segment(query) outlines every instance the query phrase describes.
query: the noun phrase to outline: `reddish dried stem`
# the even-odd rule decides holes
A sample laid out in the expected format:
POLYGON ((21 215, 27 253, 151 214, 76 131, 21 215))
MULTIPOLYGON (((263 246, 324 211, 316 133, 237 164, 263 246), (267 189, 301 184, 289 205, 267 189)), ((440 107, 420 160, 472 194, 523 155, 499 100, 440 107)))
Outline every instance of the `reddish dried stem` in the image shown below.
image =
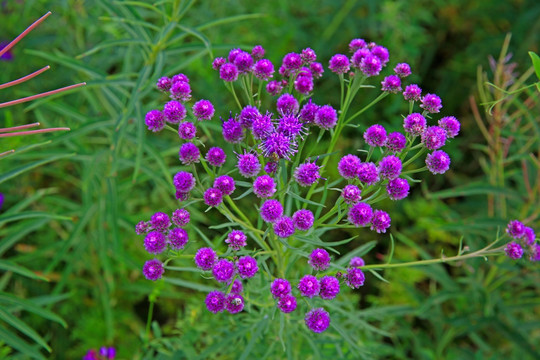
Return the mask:
POLYGON ((26 129, 29 128, 38 126, 41 124, 38 122, 36 123, 35 123, 24 125, 14 127, 4 128, 0 128, 0 133, 26 129))
POLYGON ((0 55, 1 57, 4 53, 8 51, 23 38, 31 31, 47 18, 51 13, 50 11, 37 20, 31 25, 12 41, 5 47, 4 48, 0 50, 0 55))
POLYGON ((51 69, 50 68, 49 64, 41 69, 36 71, 35 72, 13 81, 5 83, 0 85, 0 89, 1 89, 16 85, 23 82, 27 81, 49 69, 51 69))
POLYGON ((0 158, 9 154, 13 153, 15 150, 13 150, 13 149, 2 153, 0 153, 0 158))
POLYGON ((71 129, 69 128, 50 128, 46 129, 43 129, 27 131, 11 133, 8 133, 0 134, 0 138, 4 137, 19 136, 34 134, 39 133, 45 133, 59 131, 68 131, 71 129))
POLYGON ((7 102, 3 103, 0 103, 0 108, 6 107, 33 100, 51 95, 65 91, 82 86, 86 85, 86 83, 85 82, 77 84, 73 85, 72 85, 62 88, 27 97, 7 102))

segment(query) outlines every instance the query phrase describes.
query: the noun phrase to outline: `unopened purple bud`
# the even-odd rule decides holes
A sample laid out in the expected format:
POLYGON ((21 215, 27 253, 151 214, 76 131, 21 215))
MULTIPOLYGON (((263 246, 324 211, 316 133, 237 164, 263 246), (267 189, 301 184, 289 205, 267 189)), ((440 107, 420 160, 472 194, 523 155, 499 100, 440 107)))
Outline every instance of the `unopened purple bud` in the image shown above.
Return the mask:
POLYGON ((281 204, 278 200, 271 199, 266 201, 261 205, 260 212, 261 217, 264 221, 272 223, 279 219, 283 214, 283 208, 281 204))
POLYGON ((208 247, 204 248, 200 248, 197 252, 194 258, 195 263, 197 267, 203 270, 207 271, 212 269, 217 257, 215 251, 212 249, 208 247))
POLYGON ((444 117, 438 121, 439 126, 445 130, 446 130, 448 139, 449 138, 453 138, 459 134, 460 128, 460 122, 456 118, 452 116, 447 116, 449 117, 444 117))
POLYGON ((519 243, 515 242, 511 242, 506 245, 506 246, 504 250, 507 256, 512 259, 516 260, 521 258, 523 255, 523 249, 519 243))
POLYGON ((149 280, 155 281, 161 278, 164 272, 163 263, 157 259, 153 259, 153 260, 146 261, 144 265, 143 266, 143 275, 149 280))
POLYGON ((326 250, 318 248, 312 251, 309 257, 308 264, 312 266, 315 270, 322 271, 323 271, 329 268, 329 266, 331 259, 329 254, 326 250))
POLYGON ((253 69, 253 73, 255 77, 261 80, 267 80, 270 78, 272 78, 275 71, 273 63, 270 60, 266 59, 259 59, 255 64, 253 69))
POLYGON ((261 45, 257 45, 252 48, 251 55, 255 60, 258 60, 263 58, 265 54, 265 50, 264 49, 261 45))
POLYGON ((358 203, 361 199, 361 191, 356 185, 350 184, 344 187, 341 195, 346 203, 349 204, 354 204, 358 203))
POLYGON ((411 74, 411 70, 410 66, 406 63, 398 63, 394 69, 395 74, 402 78, 409 76, 411 74))
POLYGON ((403 94, 405 100, 409 100, 418 101, 421 99, 421 94, 422 90, 419 86, 415 84, 411 84, 411 85, 406 86, 404 91, 403 94))
POLYGON ((361 161, 356 155, 348 154, 341 158, 338 164, 338 171, 341 176, 346 179, 355 179, 358 175, 359 169, 361 161))
POLYGON ((156 84, 156 86, 160 91, 167 92, 169 91, 172 85, 172 82, 170 78, 166 77, 161 77, 156 84))
POLYGON ((389 181, 386 187, 388 195, 391 200, 399 200, 403 199, 408 196, 410 187, 406 179, 401 178, 397 178, 389 181))
POLYGON ((383 81, 381 83, 382 87, 382 91, 384 91, 392 93, 396 93, 400 91, 401 91, 401 82, 400 78, 396 75, 392 75, 385 77, 383 81))
POLYGON ((380 160, 378 170, 379 175, 382 179, 386 179, 391 180, 395 179, 401 174, 402 168, 402 164, 401 160, 397 157, 393 155, 389 155, 380 160))
POLYGON ((215 58, 212 64, 212 68, 215 70, 220 70, 221 66, 226 63, 227 60, 226 59, 222 57, 217 57, 219 58, 215 58))
POLYGON ((325 331, 329 327, 330 321, 330 317, 327 311, 322 308, 313 309, 306 314, 305 319, 306 326, 311 330, 316 333, 321 333, 325 331))
POLYGON ((387 149, 394 153, 398 153, 402 151, 405 147, 407 141, 405 136, 399 132, 394 132, 390 134, 389 134, 385 145, 387 149))
POLYGON ((194 138, 195 138, 197 129, 196 130, 196 126, 192 123, 188 121, 181 123, 178 128, 178 132, 179 138, 186 140, 190 140, 194 138))
POLYGON ((216 188, 222 192, 224 196, 226 196, 230 195, 234 192, 235 188, 235 182, 233 178, 227 175, 223 175, 218 177, 214 180, 213 187, 216 188))
POLYGON ((432 113, 438 113, 442 107, 442 103, 441 99, 437 95, 428 93, 421 99, 421 103, 420 107, 426 110, 427 112, 432 113))
POLYGON ((407 116, 404 120, 404 124, 403 126, 405 131, 410 134, 416 136, 422 135, 427 126, 427 122, 424 116, 418 113, 412 113, 407 116))
POLYGON ((275 96, 279 95, 282 92, 283 88, 283 87, 279 81, 270 81, 266 86, 266 90, 270 95, 275 96))
POLYGON ((303 64, 308 65, 316 61, 317 56, 316 55, 315 51, 310 48, 307 48, 302 50, 301 55, 300 55, 303 62, 303 64))

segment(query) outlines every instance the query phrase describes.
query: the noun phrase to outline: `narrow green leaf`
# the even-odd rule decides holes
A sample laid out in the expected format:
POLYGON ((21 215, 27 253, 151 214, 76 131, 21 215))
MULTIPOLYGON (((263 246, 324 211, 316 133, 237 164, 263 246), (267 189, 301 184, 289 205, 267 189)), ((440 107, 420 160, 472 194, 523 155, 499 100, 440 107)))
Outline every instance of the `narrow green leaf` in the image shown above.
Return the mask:
POLYGON ((41 280, 48 281, 48 279, 44 277, 40 276, 36 274, 30 270, 12 262, 8 260, 0 260, 0 270, 7 271, 5 272, 10 271, 21 275, 32 279, 37 279, 41 280))
POLYGON ((1 326, 0 327, 0 338, 4 342, 9 346, 27 356, 34 359, 41 359, 45 360, 45 357, 44 357, 28 343, 17 336, 11 331, 8 330, 1 326))
POLYGON ((326 207, 325 205, 309 200, 303 198, 295 193, 288 190, 286 193, 288 195, 295 199, 300 201, 301 202, 316 206, 321 207, 326 207))
POLYGON ((16 329, 30 338, 35 342, 45 349, 50 353, 51 349, 43 338, 37 333, 29 326, 25 323, 4 309, 0 308, 0 319, 7 323, 16 329))
POLYGON ((32 301, 24 299, 19 298, 11 294, 4 292, 0 292, 0 302, 8 303, 17 307, 17 310, 22 310, 30 312, 60 324, 65 328, 67 328, 67 325, 64 320, 57 315, 48 310, 42 308, 34 304, 32 301))
POLYGON ((174 278, 164 277, 164 281, 175 285, 183 287, 188 288, 207 293, 208 292, 215 290, 214 288, 209 286, 203 285, 196 283, 183 280, 178 278, 174 278))
MULTIPOLYGON (((540 57, 535 53, 531 51, 529 51, 529 55, 531 58, 533 66, 534 67, 537 78, 540 80, 540 57)), ((539 86, 538 83, 537 86, 539 86)))

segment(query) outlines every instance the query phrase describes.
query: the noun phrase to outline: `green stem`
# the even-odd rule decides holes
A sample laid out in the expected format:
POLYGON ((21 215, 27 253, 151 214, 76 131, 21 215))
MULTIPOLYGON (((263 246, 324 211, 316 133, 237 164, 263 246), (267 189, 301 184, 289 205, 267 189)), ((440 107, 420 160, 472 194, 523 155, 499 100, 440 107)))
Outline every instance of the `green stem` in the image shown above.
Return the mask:
POLYGON ((147 343, 149 342, 150 338, 150 328, 153 314, 153 310, 155 301, 154 300, 150 300, 149 310, 147 320, 145 333, 146 335, 146 339, 147 343))
POLYGON ((242 106, 238 98, 232 82, 225 82, 225 85, 227 89, 231 92, 234 98, 236 103, 240 110, 242 110, 242 106))
POLYGON ((426 149, 424 148, 422 148, 412 157, 408 160, 402 165, 402 168, 404 168, 415 160, 419 157, 424 153, 426 149))
POLYGON ((375 99, 370 103, 353 115, 348 119, 345 122, 345 124, 347 124, 354 119, 373 106, 388 95, 389 93, 387 92, 383 92, 375 99))

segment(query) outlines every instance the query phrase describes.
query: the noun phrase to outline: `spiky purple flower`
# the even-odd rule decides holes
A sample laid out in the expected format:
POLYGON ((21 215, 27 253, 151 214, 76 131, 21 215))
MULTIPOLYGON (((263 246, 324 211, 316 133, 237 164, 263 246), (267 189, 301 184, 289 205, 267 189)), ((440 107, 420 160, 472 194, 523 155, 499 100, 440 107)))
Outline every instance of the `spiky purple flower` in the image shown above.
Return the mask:
POLYGON ((525 227, 524 229, 524 233, 522 237, 526 245, 532 245, 535 241, 536 235, 534 231, 531 227, 525 227))
POLYGON ((231 293, 226 296, 225 305, 226 310, 231 314, 235 314, 241 312, 244 308, 244 300, 242 296, 240 294, 236 293, 231 293))
POLYGON ((390 180, 386 186, 386 188, 388 195, 391 200, 400 200, 408 196, 410 188, 407 180, 402 178, 395 178, 397 179, 390 180))
POLYGON ((194 257, 194 261, 197 267, 203 270, 207 271, 212 269, 217 257, 215 252, 212 248, 207 247, 203 248, 200 248, 197 252, 194 257))
POLYGON ((378 233, 385 233, 387 228, 389 228, 391 223, 391 219, 388 213, 384 211, 380 210, 376 210, 373 212, 373 216, 371 220, 371 230, 375 230, 378 233))
POLYGON ((279 201, 274 199, 266 200, 262 205, 260 209, 260 215, 264 221, 272 223, 279 219, 283 214, 283 207, 279 201))
POLYGON ((310 163, 308 159, 305 163, 301 164, 296 168, 294 173, 294 177, 297 183, 301 186, 310 186, 317 182, 320 177, 320 167, 315 162, 311 162, 310 163))
POLYGON ((164 268, 162 262, 156 259, 151 259, 153 260, 146 261, 144 265, 143 264, 143 268, 142 272, 146 279, 150 280, 155 281, 161 278, 164 272, 164 268))
POLYGON ((165 124, 165 120, 164 116, 162 112, 158 110, 151 110, 146 114, 145 119, 145 123, 149 130, 153 132, 158 132, 162 130, 164 128, 165 124))
POLYGON ((310 210, 306 209, 300 209, 294 213, 292 218, 295 228, 302 231, 306 231, 310 229, 313 225, 314 221, 314 216, 312 212, 310 210))
POLYGON ((428 126, 424 131, 421 136, 421 140, 424 145, 427 149, 434 150, 441 148, 445 144, 446 140, 446 131, 442 128, 438 126, 428 126))
POLYGON ((177 226, 183 226, 187 225, 190 221, 190 214, 188 210, 184 209, 177 209, 173 212, 172 217, 172 222, 177 226))
POLYGON ((181 228, 172 228, 167 237, 168 241, 172 248, 176 250, 183 249, 187 242, 188 242, 189 238, 187 231, 181 228))
POLYGON ((224 58, 222 57, 218 57, 214 59, 212 63, 212 68, 219 71, 222 65, 223 65, 228 61, 224 58))
POLYGON ((226 240, 225 241, 228 245, 228 246, 234 250, 238 250, 243 247, 247 246, 247 237, 242 231, 238 230, 232 230, 228 235, 226 240))
POLYGON ((360 69, 365 76, 369 77, 378 75, 382 69, 383 66, 380 59, 376 56, 371 54, 367 55, 361 59, 359 66, 360 69))
POLYGON ((261 150, 262 150, 265 157, 270 157, 275 154, 278 158, 282 158, 290 160, 291 156, 297 152, 296 144, 293 138, 284 134, 284 133, 278 131, 274 131, 265 138, 260 145, 261 150))
POLYGON ((354 204, 358 203, 361 199, 361 191, 356 185, 350 184, 344 187, 341 195, 346 203, 349 204, 354 204))
POLYGON ((257 272, 259 270, 257 262, 253 257, 249 256, 243 256, 238 259, 237 266, 238 271, 239 275, 243 278, 250 278, 254 276, 257 272))
POLYGON ((312 266, 315 270, 322 271, 323 271, 329 268, 330 263, 331 259, 329 254, 326 250, 319 248, 313 250, 309 256, 308 264, 312 266))
POLYGON ((276 104, 277 110, 281 115, 294 115, 298 113, 299 109, 299 104, 297 100, 295 99, 293 95, 286 93, 279 97, 276 104))
POLYGON ((234 64, 238 69, 239 72, 244 74, 250 72, 253 65, 253 60, 252 55, 244 51, 240 51, 236 56, 234 60, 234 64))
POLYGON ((442 117, 438 122, 439 126, 445 130, 446 130, 448 139, 449 138, 453 138, 459 134, 460 128, 460 123, 458 119, 457 119, 453 116, 442 117))
POLYGON ((329 69, 333 72, 337 74, 343 74, 348 72, 350 68, 350 65, 349 60, 347 56, 342 54, 336 54, 331 57, 331 58, 329 62, 329 69))
POLYGON ((291 286, 289 282, 285 279, 277 278, 272 282, 271 287, 271 292, 275 299, 276 298, 280 298, 291 293, 291 286))
POLYGON ((257 45, 252 48, 251 55, 255 60, 259 60, 263 58, 265 53, 265 49, 260 45, 257 45))
POLYGON ((193 175, 191 173, 183 171, 179 171, 181 172, 176 173, 173 179, 173 183, 176 190, 183 193, 187 193, 191 191, 195 186, 195 179, 193 175))
POLYGON ((283 88, 281 82, 277 81, 270 81, 266 86, 266 90, 270 95, 275 96, 279 95, 282 92, 283 88))
POLYGON ((293 138, 299 134, 303 133, 304 129, 302 122, 300 122, 299 118, 295 116, 285 116, 279 119, 277 131, 285 135, 285 136, 293 138))
POLYGON ((166 239, 164 234, 158 231, 150 231, 146 236, 144 240, 144 244, 146 251, 152 254, 158 254, 162 252, 166 247, 166 239))
POLYGON ((422 134, 426 128, 427 122, 424 116, 418 113, 412 113, 407 116, 404 120, 404 130, 412 135, 417 136, 422 135, 422 134))
POLYGON ((353 267, 361 267, 365 265, 365 264, 364 260, 360 257, 352 257, 350 261, 350 266, 353 267))
POLYGON ((294 230, 294 225, 293 221, 290 217, 284 216, 282 216, 273 223, 273 228, 276 235, 282 238, 287 238, 294 234, 295 228, 294 230))
POLYGON ((320 289, 320 284, 318 280, 315 276, 311 275, 304 275, 300 280, 299 285, 298 283, 298 288, 302 296, 308 297, 311 298, 315 296, 319 295, 320 289))
POLYGON ((261 165, 256 155, 252 153, 246 153, 238 155, 238 161, 237 166, 239 171, 241 175, 247 178, 255 176, 260 172, 261 165))
POLYGON ((279 298, 277 304, 278 309, 284 313, 289 313, 293 312, 296 308, 297 307, 297 303, 296 299, 293 295, 289 294, 287 294, 279 298))
POLYGON ((170 90, 172 83, 171 79, 168 77, 164 76, 157 80, 156 86, 160 91, 167 92, 170 90))
POLYGON ((314 62, 309 65, 309 68, 311 72, 313 77, 317 79, 318 78, 319 78, 323 75, 324 71, 323 65, 321 63, 317 62, 314 62))
POLYGON ((272 116, 269 112, 265 115, 261 115, 253 119, 251 126, 252 132, 255 139, 265 139, 269 135, 274 132, 274 126, 272 122, 272 116))
POLYGON ((235 64, 229 63, 224 63, 219 69, 220 78, 225 81, 228 82, 232 82, 237 80, 238 78, 238 69, 235 64))
POLYGON ((250 129, 254 120, 261 116, 261 115, 259 111, 256 107, 250 105, 246 105, 241 111, 239 116, 239 120, 243 128, 250 129))
POLYGON ((387 140, 387 134, 385 129, 382 125, 376 124, 366 129, 363 136, 365 140, 368 145, 373 147, 384 146, 387 140))
POLYGON ((361 161, 356 155, 348 154, 341 158, 338 164, 338 171, 341 176, 346 179, 353 179, 357 177, 361 161))
POLYGON ((395 75, 390 75, 386 77, 385 77, 383 81, 381 83, 382 87, 382 91, 384 91, 392 93, 396 93, 402 90, 401 87, 401 80, 399 76, 395 75))
POLYGON ((405 136, 399 132, 392 132, 394 133, 389 134, 387 138, 386 145, 385 143, 386 148, 392 152, 397 153, 401 152, 405 147, 407 141, 405 136))
POLYGON ((190 100, 191 98, 191 91, 192 91, 189 83, 185 81, 180 81, 174 82, 174 77, 173 79, 173 83, 170 89, 171 98, 175 100, 186 102, 190 100))
POLYGON ((229 282, 233 277, 235 272, 235 268, 234 263, 226 259, 220 259, 213 265, 212 269, 212 273, 215 279, 219 282, 225 283, 229 282))
POLYGON ((316 333, 321 333, 325 331, 329 327, 330 321, 330 317, 327 311, 322 308, 316 308, 308 312, 305 317, 305 323, 307 327, 311 330, 316 333))
POLYGON ((437 95, 428 93, 423 98, 422 96, 420 107, 424 109, 426 111, 430 113, 438 113, 442 107, 442 103, 441 99, 437 95))
POLYGON ((516 260, 521 258, 523 255, 523 251, 524 253, 522 246, 518 243, 514 241, 507 244, 504 250, 507 256, 512 259, 516 260))
POLYGON ((210 120, 213 116, 215 112, 214 106, 212 104, 209 100, 203 100, 205 99, 197 101, 192 108, 194 116, 200 121, 206 120, 210 120))
POLYGON ((185 140, 189 140, 193 139, 196 135, 196 126, 192 123, 188 121, 181 123, 178 128, 178 134, 180 138, 185 140))
POLYGON ((243 288, 242 281, 239 279, 235 279, 232 285, 230 293, 237 294, 239 294, 243 292, 243 288))
POLYGON ((373 216, 373 210, 369 204, 360 202, 361 203, 356 204, 352 206, 348 213, 348 221, 357 227, 361 226, 365 226, 370 223, 373 216))
POLYGON ((163 231, 167 229, 171 224, 169 216, 165 213, 161 212, 156 212, 151 216, 150 223, 154 230, 163 231))
POLYGON ((221 175, 214 180, 213 187, 216 188, 222 192, 224 196, 230 195, 234 192, 235 188, 235 182, 233 178, 227 175, 221 175))
POLYGON ((313 78, 310 74, 310 76, 299 76, 295 79, 294 83, 294 87, 296 91, 303 95, 308 95, 312 90, 313 92, 314 85, 313 78))
POLYGON ((336 277, 332 276, 323 276, 320 281, 321 289, 319 294, 322 299, 329 300, 334 299, 340 291, 340 286, 339 281, 336 277))
POLYGON ((204 193, 203 197, 205 204, 211 207, 215 207, 221 204, 223 199, 223 194, 219 189, 215 188, 208 188, 204 193))
POLYGON ((164 116, 166 121, 173 124, 177 124, 184 120, 186 116, 186 109, 182 103, 175 100, 171 100, 165 104, 163 111, 164 116))
POLYGON ((222 127, 222 133, 223 137, 227 142, 232 143, 237 143, 241 142, 244 138, 244 131, 242 127, 240 122, 233 118, 229 118, 228 120, 223 122, 222 127))
POLYGON ((338 118, 336 110, 332 106, 328 105, 324 105, 318 108, 315 114, 314 123, 320 128, 328 130, 334 128, 337 123, 338 118))
POLYGON ((140 222, 136 224, 135 231, 137 235, 141 235, 148 232, 150 228, 150 226, 149 222, 141 221, 140 222))
POLYGON ((276 191, 276 185, 272 177, 268 175, 263 175, 256 178, 253 184, 253 191, 257 197, 262 198, 268 198, 273 196, 276 191))
POLYGON ((416 84, 411 84, 407 86, 406 86, 404 92, 403 90, 403 95, 405 100, 414 101, 419 101, 421 98, 422 89, 416 84))
POLYGON ((225 307, 225 303, 226 299, 224 294, 222 292, 218 291, 211 291, 207 296, 205 300, 205 303, 208 310, 213 313, 218 313, 223 311, 225 307))
POLYGON ((365 40, 360 38, 358 38, 350 41, 349 46, 349 51, 352 53, 356 52, 358 49, 363 48, 367 46, 367 44, 365 40))
POLYGON ((208 150, 208 151, 205 157, 206 160, 212 165, 218 167, 222 166, 225 163, 226 159, 226 155, 223 149, 219 147, 213 147, 208 150))
POLYGON ((179 158, 183 165, 189 165, 194 163, 198 163, 199 161, 200 156, 200 152, 196 145, 192 143, 188 142, 189 143, 185 143, 180 147, 179 154, 179 158))
POLYGON ((315 51, 310 48, 306 48, 304 49, 303 49, 300 55, 304 65, 305 64, 308 65, 316 61, 317 57, 315 51))
POLYGON ((411 74, 411 70, 410 66, 406 63, 399 63, 395 66, 394 71, 396 74, 397 75, 402 78, 409 76, 411 74))
POLYGON ((401 174, 402 168, 402 162, 398 157, 393 155, 389 155, 381 159, 379 163, 378 170, 379 175, 382 179, 386 179, 391 180, 395 179, 401 174))
POLYGON ((515 239, 519 239, 524 235, 525 231, 525 225, 521 222, 517 220, 511 220, 508 224, 506 230, 507 234, 511 236, 511 237, 515 239))
POLYGON ((300 111, 299 118, 299 119, 305 123, 309 124, 314 123, 316 114, 319 108, 319 106, 312 102, 312 101, 311 97, 304 105, 300 111))
POLYGON ((378 171, 377 167, 374 163, 370 162, 366 163, 361 163, 359 167, 358 176, 359 180, 364 183, 368 185, 370 185, 374 184, 380 180, 378 171))
POLYGON ((431 173, 436 174, 442 174, 446 172, 449 168, 451 160, 448 154, 441 150, 437 150, 427 155, 425 162, 428 169, 431 173))
POLYGON ((351 267, 347 269, 347 273, 345 276, 345 281, 347 285, 353 289, 360 288, 358 287, 363 286, 365 280, 365 276, 361 269, 355 267, 351 267))

